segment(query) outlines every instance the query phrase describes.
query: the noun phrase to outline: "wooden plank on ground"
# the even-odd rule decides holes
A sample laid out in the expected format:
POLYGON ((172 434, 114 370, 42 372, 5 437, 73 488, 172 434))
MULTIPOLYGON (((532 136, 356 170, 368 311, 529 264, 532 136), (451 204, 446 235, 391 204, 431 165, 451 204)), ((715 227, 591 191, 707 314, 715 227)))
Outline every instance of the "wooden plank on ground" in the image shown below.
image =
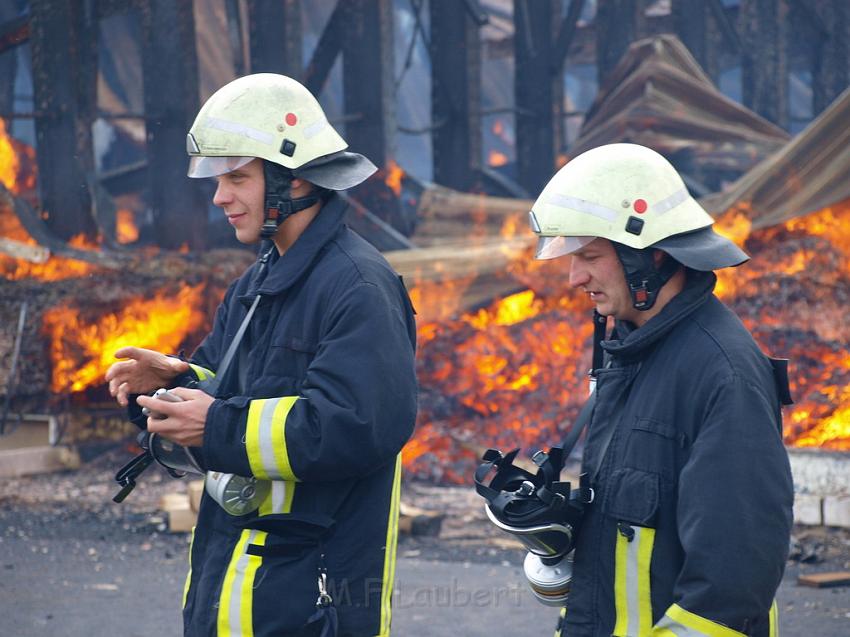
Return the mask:
POLYGON ((802 574, 798 576, 798 584, 818 588, 823 588, 850 585, 850 571, 840 571, 838 572, 830 572, 807 574, 802 574))

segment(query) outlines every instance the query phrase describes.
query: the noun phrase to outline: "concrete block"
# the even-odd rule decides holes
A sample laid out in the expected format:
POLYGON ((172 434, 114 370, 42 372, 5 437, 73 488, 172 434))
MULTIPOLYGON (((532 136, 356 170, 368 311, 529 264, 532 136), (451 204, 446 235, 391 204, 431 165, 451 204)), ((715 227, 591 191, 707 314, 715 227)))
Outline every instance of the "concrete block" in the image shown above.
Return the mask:
POLYGON ((80 458, 78 453, 73 447, 42 445, 41 446, 25 447, 0 451, 0 478, 9 478, 73 469, 80 467, 80 458))
POLYGON ((845 528, 850 528, 850 496, 845 495, 841 496, 828 496, 824 497, 823 508, 823 524, 827 526, 833 526, 845 528))
POLYGON ((800 524, 818 526, 823 524, 823 498, 818 495, 796 493, 794 501, 794 522, 800 524))

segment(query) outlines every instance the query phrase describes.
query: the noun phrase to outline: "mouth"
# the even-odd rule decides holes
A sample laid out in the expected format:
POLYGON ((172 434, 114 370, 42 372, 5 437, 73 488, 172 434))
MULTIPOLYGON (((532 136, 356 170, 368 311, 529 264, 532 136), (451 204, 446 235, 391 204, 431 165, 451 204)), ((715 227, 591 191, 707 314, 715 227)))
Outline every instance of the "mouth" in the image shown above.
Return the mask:
POLYGON ((246 216, 247 213, 240 213, 238 214, 228 214, 227 217, 228 221, 231 225, 235 225, 241 219, 246 216))

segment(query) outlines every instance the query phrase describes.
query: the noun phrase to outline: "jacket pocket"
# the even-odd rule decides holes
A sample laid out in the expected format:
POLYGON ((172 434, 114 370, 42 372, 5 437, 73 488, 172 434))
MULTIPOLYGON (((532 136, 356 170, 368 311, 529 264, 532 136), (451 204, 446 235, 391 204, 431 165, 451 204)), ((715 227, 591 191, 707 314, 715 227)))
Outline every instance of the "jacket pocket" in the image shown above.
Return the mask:
POLYGON ((616 637, 641 637, 649 635, 653 624, 651 597, 651 565, 655 536, 655 526, 659 505, 659 477, 652 473, 630 469, 620 469, 613 473, 611 491, 602 510, 616 523, 616 539, 614 543, 614 586, 615 624, 612 634, 616 637))
POLYGON ((298 337, 288 336, 282 336, 272 340, 266 358, 263 374, 279 379, 291 379, 296 390, 300 388, 310 364, 318 351, 318 347, 316 343, 298 337))
POLYGON ((623 465, 626 467, 652 473, 662 476, 666 482, 676 482, 679 450, 682 448, 684 439, 682 434, 674 427, 666 423, 652 419, 638 418, 627 435, 623 465))

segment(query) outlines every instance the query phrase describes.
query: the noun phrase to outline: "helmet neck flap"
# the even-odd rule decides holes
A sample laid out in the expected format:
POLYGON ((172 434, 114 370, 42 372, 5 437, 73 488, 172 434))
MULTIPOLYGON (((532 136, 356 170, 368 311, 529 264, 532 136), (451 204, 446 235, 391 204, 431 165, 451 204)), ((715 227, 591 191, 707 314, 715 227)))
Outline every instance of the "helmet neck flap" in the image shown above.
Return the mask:
POLYGON ((306 209, 321 201, 326 193, 325 189, 315 186, 312 192, 305 197, 291 198, 291 184, 294 177, 291 170, 279 164, 262 159, 265 182, 264 209, 264 219, 261 231, 261 238, 270 239, 275 235, 281 223, 296 212, 306 209))
POLYGON ((641 311, 650 310, 656 302, 658 293, 679 269, 680 265, 677 261, 668 255, 663 253, 663 262, 656 268, 654 256, 654 248, 638 249, 612 241, 611 242, 622 265, 634 308, 641 311))

